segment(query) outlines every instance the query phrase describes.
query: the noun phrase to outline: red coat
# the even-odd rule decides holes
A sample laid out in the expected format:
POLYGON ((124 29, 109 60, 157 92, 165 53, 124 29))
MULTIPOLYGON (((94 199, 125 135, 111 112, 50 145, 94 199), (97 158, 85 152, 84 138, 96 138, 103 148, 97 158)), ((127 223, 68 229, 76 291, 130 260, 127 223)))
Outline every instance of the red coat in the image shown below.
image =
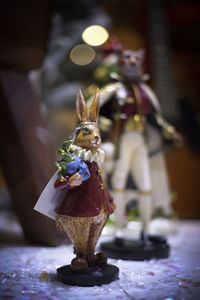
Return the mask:
MULTIPOLYGON (((103 186, 103 182, 100 173, 100 171, 96 162, 84 161, 88 166, 90 173, 90 178, 84 182, 79 186, 72 189, 69 189, 66 195, 60 204, 55 208, 55 212, 60 215, 64 215, 76 217, 90 217, 97 216, 101 211, 103 204, 109 214, 113 213, 114 210, 111 204, 113 200, 107 189, 103 186)), ((58 179, 53 186, 58 189, 62 189, 63 184, 69 188, 67 184, 62 182, 58 179)))
MULTIPOLYGON (((134 92, 131 87, 130 91, 128 88, 126 91, 127 94, 126 97, 131 97, 135 100, 131 103, 125 103, 123 107, 122 108, 121 113, 126 115, 126 118, 122 119, 120 123, 120 131, 122 134, 126 122, 129 117, 139 113, 139 109, 134 92)), ((141 101, 140 105, 141 113, 143 116, 147 116, 148 115, 152 112, 153 108, 150 97, 149 96, 145 91, 138 83, 138 85, 134 84, 137 89, 140 96, 141 101)))

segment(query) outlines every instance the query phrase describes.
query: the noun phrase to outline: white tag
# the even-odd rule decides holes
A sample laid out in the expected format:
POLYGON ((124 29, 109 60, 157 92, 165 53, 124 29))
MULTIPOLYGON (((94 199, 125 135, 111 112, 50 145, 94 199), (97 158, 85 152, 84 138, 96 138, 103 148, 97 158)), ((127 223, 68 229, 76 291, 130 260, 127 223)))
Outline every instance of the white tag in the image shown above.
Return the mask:
POLYGON ((44 189, 37 202, 35 206, 34 205, 34 210, 35 210, 54 220, 56 220, 57 216, 57 214, 54 210, 54 209, 60 202, 65 196, 67 192, 67 189, 62 191, 58 190, 57 191, 54 187, 54 184, 56 180, 58 177, 58 170, 52 177, 44 189))

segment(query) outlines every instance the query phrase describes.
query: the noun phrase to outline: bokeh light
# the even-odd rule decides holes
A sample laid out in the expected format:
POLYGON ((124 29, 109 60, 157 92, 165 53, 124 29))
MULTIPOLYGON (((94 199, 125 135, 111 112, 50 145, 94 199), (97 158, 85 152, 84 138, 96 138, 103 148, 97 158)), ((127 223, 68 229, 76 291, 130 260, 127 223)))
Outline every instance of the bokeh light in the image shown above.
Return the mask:
POLYGON ((86 65, 90 63, 94 60, 96 54, 94 49, 87 45, 83 44, 79 44, 72 49, 70 53, 70 58, 74 64, 81 65, 86 65))
POLYGON ((106 42, 109 36, 108 32, 107 31, 104 27, 97 25, 93 25, 88 27, 83 31, 82 38, 84 42, 92 46, 99 46, 106 42))

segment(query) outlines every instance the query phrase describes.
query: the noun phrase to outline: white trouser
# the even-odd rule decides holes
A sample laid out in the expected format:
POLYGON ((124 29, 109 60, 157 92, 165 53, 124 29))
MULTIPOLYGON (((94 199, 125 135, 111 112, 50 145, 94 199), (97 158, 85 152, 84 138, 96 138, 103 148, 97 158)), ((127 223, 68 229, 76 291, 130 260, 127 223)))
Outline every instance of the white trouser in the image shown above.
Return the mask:
POLYGON ((151 217, 151 185, 149 161, 147 148, 142 134, 136 131, 130 131, 122 134, 120 138, 119 153, 119 158, 116 163, 114 169, 113 175, 111 179, 112 188, 114 191, 113 195, 117 205, 115 212, 116 222, 116 236, 120 237, 122 233, 122 228, 124 223, 126 206, 125 195, 124 190, 126 186, 127 177, 130 171, 133 178, 139 193, 139 212, 142 224, 142 228, 144 231, 148 231, 148 227, 151 217))
MULTIPOLYGON (((150 159, 151 180, 152 182, 152 208, 154 212, 157 208, 161 208, 165 215, 171 215, 172 212, 170 196, 170 192, 168 176, 164 156, 162 152, 159 152, 150 159)), ((145 141, 147 141, 147 143, 148 151, 152 152, 159 148, 161 149, 163 144, 162 139, 162 137, 158 131, 149 124, 148 124, 146 128, 146 132, 145 141)))

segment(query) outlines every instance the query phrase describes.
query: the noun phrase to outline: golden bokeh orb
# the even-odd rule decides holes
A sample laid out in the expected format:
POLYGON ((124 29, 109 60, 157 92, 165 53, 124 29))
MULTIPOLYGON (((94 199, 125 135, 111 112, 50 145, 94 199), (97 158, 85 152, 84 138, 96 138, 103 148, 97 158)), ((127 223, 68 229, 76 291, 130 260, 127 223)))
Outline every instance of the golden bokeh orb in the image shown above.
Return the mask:
POLYGON ((88 27, 83 31, 82 36, 83 41, 89 45, 94 46, 99 46, 105 43, 107 40, 109 36, 108 31, 103 27, 99 25, 93 25, 88 27))
POLYGON ((78 44, 80 45, 75 46, 71 51, 69 56, 71 60, 74 64, 81 65, 86 65, 92 62, 94 59, 96 55, 96 54, 95 50, 91 47, 87 45, 83 44, 78 44))

